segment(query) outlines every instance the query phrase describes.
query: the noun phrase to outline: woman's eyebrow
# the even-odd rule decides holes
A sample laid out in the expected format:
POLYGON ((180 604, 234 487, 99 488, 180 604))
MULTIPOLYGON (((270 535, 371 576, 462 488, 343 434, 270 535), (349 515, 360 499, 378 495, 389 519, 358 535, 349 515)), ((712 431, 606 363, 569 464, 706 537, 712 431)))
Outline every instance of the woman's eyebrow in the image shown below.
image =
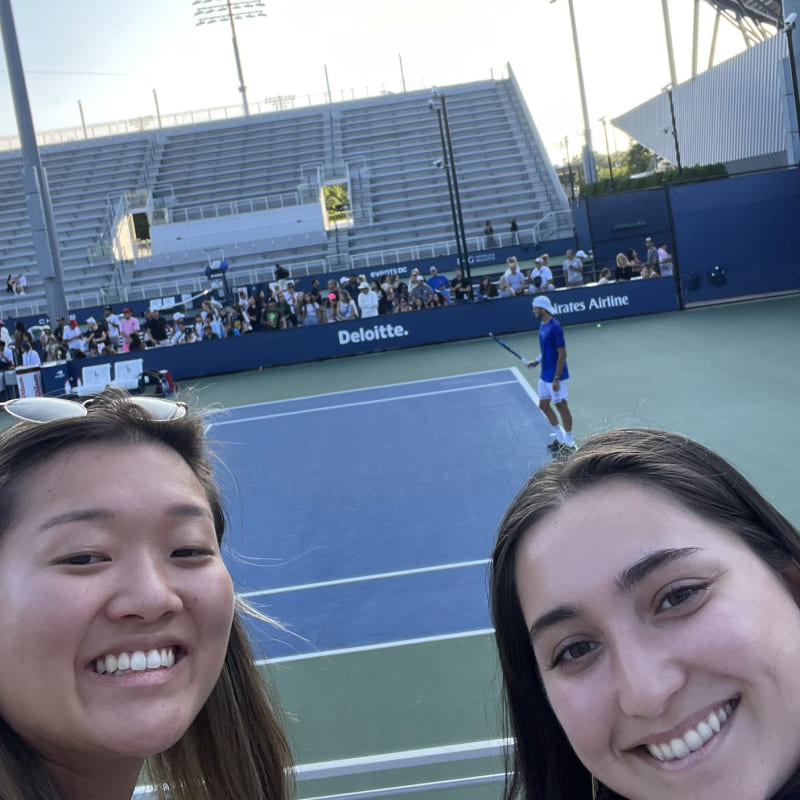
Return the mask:
MULTIPOLYGON (((649 575, 668 564, 689 557, 698 552, 701 548, 691 547, 658 550, 648 554, 626 569, 616 578, 615 583, 618 593, 628 593, 649 575)), ((583 610, 580 606, 573 604, 562 604, 541 615, 531 625, 529 629, 530 640, 533 644, 546 630, 560 623, 578 618, 583 614, 583 610)))
POLYGON ((648 554, 634 564, 622 571, 615 581, 618 593, 623 594, 628 593, 653 572, 672 562, 685 559, 698 552, 701 548, 692 547, 688 548, 662 549, 648 554))

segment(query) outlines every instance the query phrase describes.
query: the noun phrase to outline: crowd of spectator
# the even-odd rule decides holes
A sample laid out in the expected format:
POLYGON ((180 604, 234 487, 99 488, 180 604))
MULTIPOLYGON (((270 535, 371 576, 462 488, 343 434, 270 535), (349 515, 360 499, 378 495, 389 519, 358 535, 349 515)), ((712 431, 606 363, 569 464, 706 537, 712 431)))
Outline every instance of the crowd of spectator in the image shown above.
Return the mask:
MULTIPOLYGON (((148 309, 141 320, 126 306, 120 316, 108 305, 101 319, 91 316, 79 321, 75 315, 57 320, 55 327, 44 325, 28 332, 22 322, 17 322, 13 338, 0 320, 0 338, 3 342, 0 369, 49 361, 131 352, 151 347, 184 345, 261 331, 283 330, 449 306, 478 300, 483 301, 551 291, 557 288, 548 253, 542 254, 526 273, 513 255, 507 259, 505 272, 496 279, 484 274, 476 288, 458 267, 450 279, 432 265, 426 278, 417 267, 412 269, 407 281, 391 273, 369 281, 365 275, 352 274, 345 280, 328 279, 324 286, 315 278, 307 289, 299 286, 285 274, 265 288, 239 289, 234 302, 226 307, 215 299, 204 300, 200 308, 190 312, 178 310, 171 313, 148 309)), ((601 270, 597 283, 672 275, 672 257, 664 244, 655 249, 649 237, 647 261, 640 261, 635 250, 617 255, 614 276, 608 268, 601 270)), ((568 250, 562 268, 563 284, 567 287, 583 284, 587 277, 583 262, 590 257, 583 251, 568 250)))

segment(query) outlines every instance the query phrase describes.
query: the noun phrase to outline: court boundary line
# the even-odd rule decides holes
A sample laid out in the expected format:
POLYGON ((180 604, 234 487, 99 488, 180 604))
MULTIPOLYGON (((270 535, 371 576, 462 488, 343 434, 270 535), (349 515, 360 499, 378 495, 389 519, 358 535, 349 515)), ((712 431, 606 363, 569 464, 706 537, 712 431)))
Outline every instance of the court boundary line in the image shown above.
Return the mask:
POLYGON ((393 648, 448 641, 463 638, 472 638, 494 634, 494 628, 485 628, 467 631, 401 640, 342 648, 261 659, 255 661, 255 666, 263 666, 322 658, 326 658, 393 648))
POLYGON ((240 419, 227 420, 211 423, 210 427, 219 427, 250 422, 267 420, 312 413, 328 411, 374 404, 385 403, 473 390, 489 388, 506 385, 517 385, 518 381, 514 380, 513 375, 511 380, 480 384, 473 386, 459 387, 415 394, 398 395, 391 397, 382 398, 332 405, 315 407, 255 416, 244 417, 240 419))
POLYGON ((510 368, 510 370, 525 392, 538 408, 540 400, 538 394, 530 384, 524 377, 518 367, 515 366, 510 368))
POLYGON ((516 367, 501 367, 493 369, 429 378, 423 378, 411 381, 402 381, 395 383, 380 384, 375 386, 360 387, 308 395, 303 395, 296 397, 262 401, 258 402, 226 407, 211 411, 210 414, 218 414, 235 409, 245 409, 265 405, 294 402, 307 399, 325 397, 330 397, 345 394, 378 390, 398 386, 408 386, 421 383, 468 377, 475 375, 484 375, 494 372, 507 372, 516 370, 516 367))
POLYGON ((380 573, 376 573, 302 584, 298 584, 239 593, 238 596, 246 599, 300 591, 304 591, 363 582, 430 573, 455 569, 485 566, 491 562, 489 558, 460 562, 456 562, 380 573))

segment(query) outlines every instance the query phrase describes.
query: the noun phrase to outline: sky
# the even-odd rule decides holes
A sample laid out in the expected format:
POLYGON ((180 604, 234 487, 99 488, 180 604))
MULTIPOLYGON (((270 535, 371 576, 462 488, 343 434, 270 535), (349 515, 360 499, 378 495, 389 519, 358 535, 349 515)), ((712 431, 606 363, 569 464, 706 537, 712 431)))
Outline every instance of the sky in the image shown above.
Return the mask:
MULTIPOLYGON (((236 22, 242 67, 250 103, 281 95, 294 95, 303 103, 324 98, 327 71, 334 100, 401 89, 403 75, 408 90, 505 76, 505 64, 511 63, 546 148, 555 163, 564 163, 563 139, 568 136, 573 157, 582 145, 583 124, 567 0, 320 0, 264 0, 265 17, 236 22)), ((155 90, 161 115, 241 104, 229 23, 195 26, 193 0, 11 0, 36 131, 81 126, 79 100, 88 125, 155 114, 155 90)), ((670 82, 661 0, 573 0, 595 151, 605 150, 601 117, 613 118, 660 92, 670 82)), ((668 0, 679 83, 690 78, 694 0, 668 0)), ((0 81, 0 137, 18 133, 4 59, 0 81)), ((717 63, 745 49, 740 32, 723 19, 716 50, 717 63)), ((714 13, 705 2, 701 6, 699 61, 702 70, 708 64, 714 13)), ((627 138, 609 126, 610 149, 627 147, 627 138)))

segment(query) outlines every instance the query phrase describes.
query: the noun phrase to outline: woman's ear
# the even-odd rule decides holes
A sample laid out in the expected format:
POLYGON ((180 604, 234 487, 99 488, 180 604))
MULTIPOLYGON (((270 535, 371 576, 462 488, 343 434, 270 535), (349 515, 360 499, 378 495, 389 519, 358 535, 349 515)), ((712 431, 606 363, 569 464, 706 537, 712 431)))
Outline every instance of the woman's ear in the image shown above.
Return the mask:
POLYGON ((800 566, 794 559, 789 565, 781 570, 780 574, 787 586, 798 607, 800 607, 800 566))

